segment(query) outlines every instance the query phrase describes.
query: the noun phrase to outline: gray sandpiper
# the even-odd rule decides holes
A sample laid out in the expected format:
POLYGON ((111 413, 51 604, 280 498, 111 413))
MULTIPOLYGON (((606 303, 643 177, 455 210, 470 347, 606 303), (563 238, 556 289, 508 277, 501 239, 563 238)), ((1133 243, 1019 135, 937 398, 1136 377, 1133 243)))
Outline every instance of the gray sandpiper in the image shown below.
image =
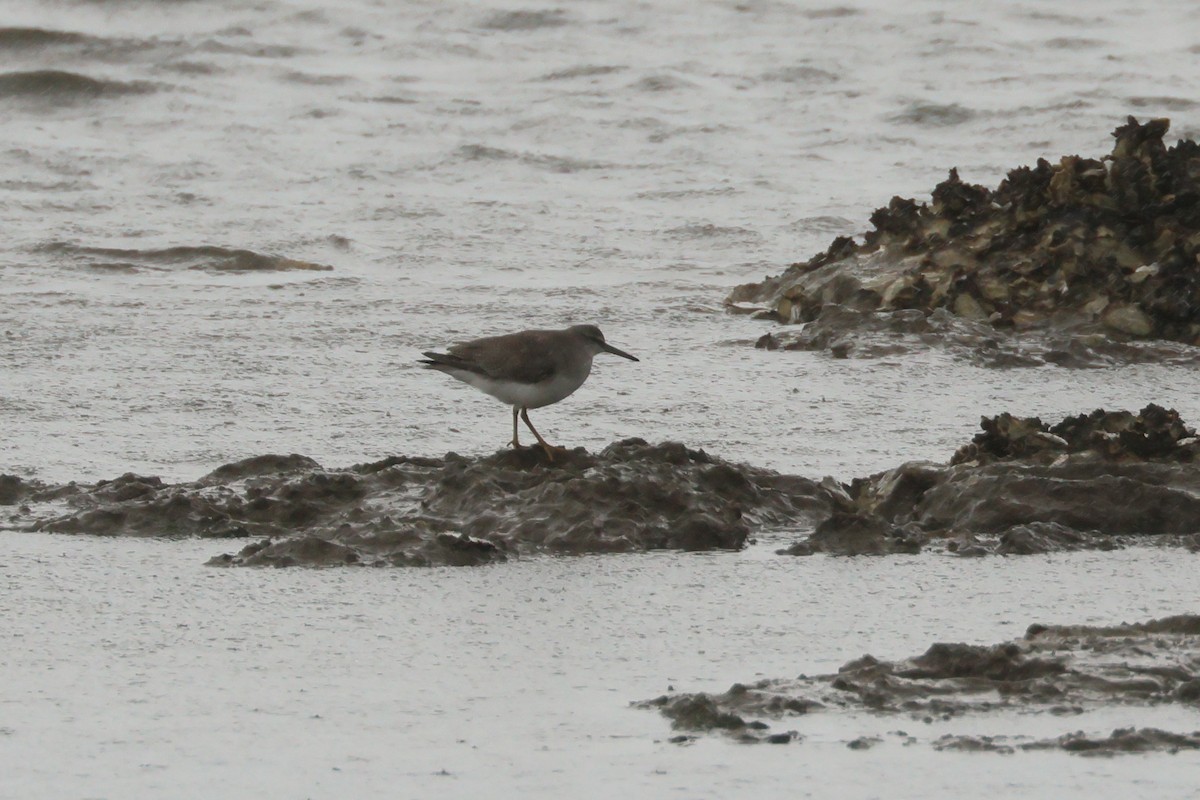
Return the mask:
POLYGON ((572 326, 562 330, 527 330, 511 334, 481 338, 453 345, 446 353, 424 352, 425 359, 419 360, 425 367, 443 372, 488 394, 511 406, 513 414, 513 447, 519 448, 518 414, 529 428, 552 462, 555 447, 547 443, 530 422, 528 410, 559 402, 577 390, 589 376, 594 355, 606 352, 637 362, 638 358, 608 344, 598 326, 586 324, 572 326))

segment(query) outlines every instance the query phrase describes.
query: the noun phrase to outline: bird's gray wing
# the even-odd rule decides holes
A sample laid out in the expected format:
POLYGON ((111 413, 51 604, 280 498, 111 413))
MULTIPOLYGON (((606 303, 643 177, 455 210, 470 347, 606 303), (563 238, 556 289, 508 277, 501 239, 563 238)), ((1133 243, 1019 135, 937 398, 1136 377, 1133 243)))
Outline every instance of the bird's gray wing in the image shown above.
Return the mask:
POLYGON ((458 344, 448 348, 449 354, 460 361, 470 364, 473 369, 491 378, 527 383, 537 383, 552 377, 558 369, 546 336, 538 332, 528 331, 521 334, 512 334, 486 338, 458 344))

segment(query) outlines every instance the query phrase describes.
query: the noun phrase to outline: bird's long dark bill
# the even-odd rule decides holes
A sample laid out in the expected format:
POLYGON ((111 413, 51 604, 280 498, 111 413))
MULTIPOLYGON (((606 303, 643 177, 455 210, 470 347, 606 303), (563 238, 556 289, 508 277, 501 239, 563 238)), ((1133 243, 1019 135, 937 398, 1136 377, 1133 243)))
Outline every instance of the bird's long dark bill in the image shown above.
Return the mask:
POLYGON ((600 343, 600 345, 605 351, 625 358, 636 362, 640 360, 638 358, 606 343, 600 343))

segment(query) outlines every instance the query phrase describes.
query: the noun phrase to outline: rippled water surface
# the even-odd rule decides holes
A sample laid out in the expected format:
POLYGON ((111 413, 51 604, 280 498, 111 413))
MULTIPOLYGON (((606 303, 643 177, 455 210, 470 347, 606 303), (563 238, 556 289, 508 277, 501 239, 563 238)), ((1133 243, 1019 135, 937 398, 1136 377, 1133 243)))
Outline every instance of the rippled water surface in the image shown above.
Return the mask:
MULTIPOLYGON (((395 454, 487 453, 507 441, 508 411, 488 398, 415 366, 417 351, 484 334, 591 320, 642 363, 602 358, 578 395, 533 415, 551 441, 596 449, 617 438, 678 439, 716 454, 801 474, 848 479, 913 458, 946 459, 984 415, 1006 411, 1043 416, 1158 402, 1200 422, 1195 370, 1162 364, 1099 370, 980 370, 937 351, 872 361, 752 349, 767 324, 723 314, 724 294, 867 227, 869 212, 896 194, 922 197, 954 165, 966 180, 994 185, 1010 167, 1064 154, 1103 155, 1124 115, 1171 116, 1176 135, 1200 134, 1200 8, 1191 2, 905 3, 565 3, 80 2, 0 3, 0 192, 6 221, 0 263, 0 471, 52 480, 94 480, 132 471, 189 480, 224 462, 268 452, 300 452, 334 466, 395 454)), ((804 721, 805 742, 785 748, 666 744, 667 722, 625 704, 666 690, 723 690, 731 681, 830 669, 864 652, 902 658, 937 640, 1001 641, 1034 621, 1107 623, 1196 610, 1192 555, 1162 550, 968 562, 933 556, 885 560, 777 559, 766 544, 741 555, 544 559, 471 570, 216 571, 202 567, 212 544, 76 539, 5 533, 0 606, 5 616, 0 797, 569 795, 710 796, 957 796, 964 785, 1037 797, 1092 796, 1119 781, 1129 795, 1186 796, 1189 776, 1181 757, 1082 760, 1058 753, 968 757, 890 743, 862 754, 844 748, 851 737, 920 723, 823 717, 804 721)), ((1148 711, 1106 720, 1008 721, 995 727, 1044 734, 1156 721, 1148 711)), ((1162 726, 1200 730, 1186 717, 1162 726)))

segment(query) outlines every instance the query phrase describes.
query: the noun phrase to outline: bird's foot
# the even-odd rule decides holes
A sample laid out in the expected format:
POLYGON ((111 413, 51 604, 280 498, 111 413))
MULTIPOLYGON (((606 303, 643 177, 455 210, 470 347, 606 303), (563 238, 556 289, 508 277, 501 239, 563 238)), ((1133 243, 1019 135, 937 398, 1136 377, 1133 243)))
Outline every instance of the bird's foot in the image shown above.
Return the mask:
POLYGON ((542 441, 540 445, 545 453, 548 461, 552 463, 555 462, 555 455, 564 456, 569 452, 568 448, 551 445, 542 441))

